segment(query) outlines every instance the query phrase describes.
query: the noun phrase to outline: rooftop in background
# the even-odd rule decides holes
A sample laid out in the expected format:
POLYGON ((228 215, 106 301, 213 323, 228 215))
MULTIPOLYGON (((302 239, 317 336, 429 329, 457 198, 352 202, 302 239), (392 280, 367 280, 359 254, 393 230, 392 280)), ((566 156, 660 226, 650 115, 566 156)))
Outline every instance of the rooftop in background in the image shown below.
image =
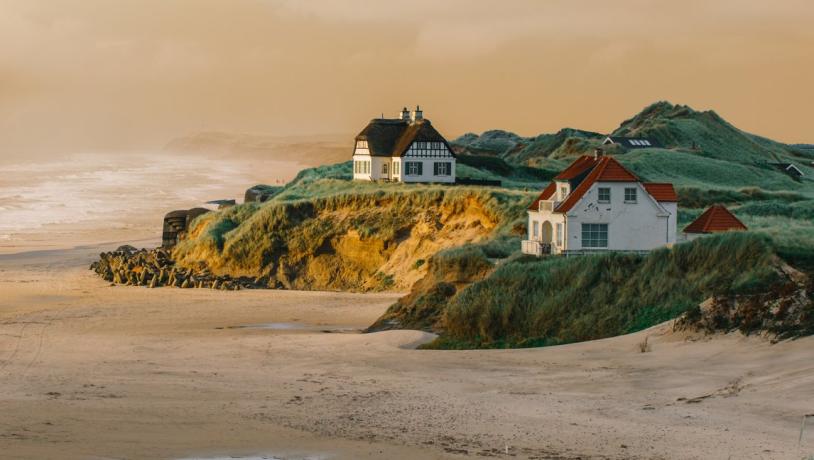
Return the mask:
POLYGON ((747 230, 747 227, 723 205, 713 205, 694 221, 684 229, 684 233, 713 233, 742 230, 747 230))
POLYGON ((660 148, 662 147, 660 143, 654 139, 616 136, 608 136, 603 143, 603 145, 613 144, 617 144, 627 149, 656 148, 660 148))

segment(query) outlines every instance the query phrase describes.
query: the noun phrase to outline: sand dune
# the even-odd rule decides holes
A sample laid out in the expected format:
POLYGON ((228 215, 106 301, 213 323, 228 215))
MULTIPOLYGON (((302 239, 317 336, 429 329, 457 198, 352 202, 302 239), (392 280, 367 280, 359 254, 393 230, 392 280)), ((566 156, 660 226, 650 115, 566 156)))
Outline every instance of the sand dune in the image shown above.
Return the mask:
POLYGON ((710 338, 673 335, 667 325, 625 337, 544 349, 475 351, 422 351, 409 349, 432 337, 417 331, 393 331, 371 334, 320 332, 320 325, 359 329, 371 323, 397 295, 278 291, 221 291, 109 287, 84 268, 101 247, 79 249, 0 256, 0 420, 0 450, 3 458, 174 458, 265 455, 280 458, 388 458, 395 459, 487 457, 500 458, 663 458, 667 459, 798 458, 814 451, 814 432, 797 445, 802 414, 814 412, 814 367, 811 360, 812 338, 770 345, 765 339, 734 334, 710 338), (314 326, 289 330, 234 327, 273 322, 314 326), (652 352, 640 353, 637 344, 649 335, 652 352))

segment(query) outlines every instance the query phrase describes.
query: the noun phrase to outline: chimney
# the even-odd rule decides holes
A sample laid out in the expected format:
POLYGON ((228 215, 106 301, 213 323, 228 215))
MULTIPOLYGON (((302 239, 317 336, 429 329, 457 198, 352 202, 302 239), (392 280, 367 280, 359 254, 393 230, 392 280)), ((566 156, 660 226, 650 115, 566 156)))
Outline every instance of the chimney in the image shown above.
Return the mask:
POLYGON ((603 150, 600 148, 596 148, 594 151, 594 158, 597 159, 601 158, 603 155, 603 150))
POLYGON ((418 105, 417 105, 415 110, 412 113, 412 122, 415 122, 423 120, 423 112, 418 105))
POLYGON ((400 113, 400 117, 399 117, 402 121, 406 121, 409 122, 411 118, 410 112, 405 106, 400 113))

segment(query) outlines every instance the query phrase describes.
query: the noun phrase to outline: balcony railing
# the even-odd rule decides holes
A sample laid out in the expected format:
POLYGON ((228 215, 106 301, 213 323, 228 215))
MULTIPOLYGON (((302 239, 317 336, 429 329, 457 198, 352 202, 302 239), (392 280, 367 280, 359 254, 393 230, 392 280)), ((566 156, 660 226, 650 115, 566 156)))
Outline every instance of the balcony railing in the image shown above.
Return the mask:
POLYGON ((538 206, 538 211, 544 212, 551 212, 558 206, 560 202, 559 201, 551 200, 540 200, 538 206))
POLYGON ((521 244, 521 249, 522 253, 531 255, 540 256, 551 254, 551 244, 538 241, 534 240, 523 240, 521 244))

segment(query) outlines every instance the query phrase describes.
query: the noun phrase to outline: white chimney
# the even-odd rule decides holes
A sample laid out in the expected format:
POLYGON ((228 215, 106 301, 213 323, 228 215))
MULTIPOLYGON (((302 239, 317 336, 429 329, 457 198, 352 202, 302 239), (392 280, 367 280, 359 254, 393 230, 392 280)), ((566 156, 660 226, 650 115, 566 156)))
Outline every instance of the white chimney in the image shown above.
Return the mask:
POLYGON ((412 113, 412 115, 411 120, 414 122, 423 120, 423 112, 418 105, 417 105, 415 110, 412 113))
POLYGON ((400 117, 399 117, 401 120, 409 122, 411 118, 410 112, 405 106, 400 113, 400 117))

